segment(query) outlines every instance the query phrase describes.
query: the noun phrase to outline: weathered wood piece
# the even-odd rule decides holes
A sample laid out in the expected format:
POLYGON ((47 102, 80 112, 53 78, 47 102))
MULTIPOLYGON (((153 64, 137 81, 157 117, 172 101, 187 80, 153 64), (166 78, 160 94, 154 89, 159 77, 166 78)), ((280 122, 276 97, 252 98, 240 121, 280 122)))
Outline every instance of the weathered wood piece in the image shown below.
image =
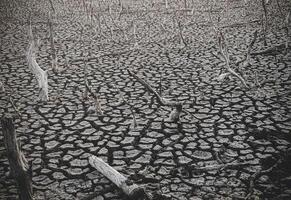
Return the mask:
POLYGON ((6 117, 1 119, 1 124, 3 132, 4 137, 4 141, 7 152, 9 164, 10 166, 10 173, 16 180, 18 186, 19 194, 19 199, 22 200, 32 200, 33 198, 33 193, 31 181, 31 177, 29 171, 29 167, 25 158, 19 147, 17 142, 15 129, 14 125, 13 120, 14 119, 6 117))
POLYGON ((36 45, 33 37, 31 25, 30 24, 30 28, 29 32, 30 36, 29 47, 26 53, 26 56, 28 63, 29 68, 35 77, 38 83, 38 85, 40 89, 39 93, 39 97, 41 101, 46 101, 49 99, 48 92, 48 79, 47 81, 48 76, 47 71, 42 70, 36 61, 36 45))
POLYGON ((170 115, 170 120, 175 121, 179 119, 180 114, 182 110, 182 105, 184 104, 177 102, 173 102, 166 99, 160 96, 159 94, 154 88, 141 78, 135 74, 135 73, 128 69, 128 73, 132 76, 141 84, 150 92, 152 92, 157 99, 158 103, 164 106, 174 107, 174 109, 170 115))
POLYGON ((131 198, 133 199, 137 197, 141 197, 145 193, 143 188, 131 182, 125 177, 116 170, 106 163, 101 159, 93 155, 92 154, 89 158, 89 161, 90 165, 96 169, 123 191, 123 192, 131 198))

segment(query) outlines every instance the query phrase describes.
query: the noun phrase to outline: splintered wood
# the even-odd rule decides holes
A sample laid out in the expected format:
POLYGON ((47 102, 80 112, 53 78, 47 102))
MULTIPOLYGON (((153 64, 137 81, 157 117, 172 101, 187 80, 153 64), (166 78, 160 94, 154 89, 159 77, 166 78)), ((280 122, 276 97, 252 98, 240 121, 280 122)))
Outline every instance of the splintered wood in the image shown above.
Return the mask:
POLYGON ((38 83, 38 86, 40 89, 39 95, 39 99, 42 101, 46 101, 49 99, 48 92, 48 76, 47 71, 42 70, 38 64, 36 60, 36 46, 32 32, 32 29, 30 24, 29 31, 30 36, 29 34, 30 39, 29 43, 29 47, 26 53, 27 63, 28 61, 28 67, 35 77, 38 83))
POLYGON ((89 158, 89 162, 92 167, 93 167, 101 173, 107 178, 111 181, 118 187, 127 195, 132 198, 134 197, 138 197, 138 196, 143 194, 144 193, 143 188, 133 183, 132 183, 125 177, 116 170, 106 163, 101 159, 93 155, 92 154, 89 158))

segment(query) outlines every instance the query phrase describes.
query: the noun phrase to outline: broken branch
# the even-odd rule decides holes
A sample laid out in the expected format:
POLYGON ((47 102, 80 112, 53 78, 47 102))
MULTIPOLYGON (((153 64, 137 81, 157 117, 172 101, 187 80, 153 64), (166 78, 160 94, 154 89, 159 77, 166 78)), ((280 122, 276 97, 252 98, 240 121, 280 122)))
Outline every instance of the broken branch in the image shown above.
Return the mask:
POLYGON ((132 76, 141 84, 149 91, 152 92, 157 99, 158 103, 164 106, 174 107, 174 109, 170 116, 170 119, 174 121, 176 121, 179 117, 182 110, 182 103, 173 102, 165 99, 166 98, 161 97, 157 91, 148 83, 134 73, 130 70, 128 68, 128 73, 132 76))

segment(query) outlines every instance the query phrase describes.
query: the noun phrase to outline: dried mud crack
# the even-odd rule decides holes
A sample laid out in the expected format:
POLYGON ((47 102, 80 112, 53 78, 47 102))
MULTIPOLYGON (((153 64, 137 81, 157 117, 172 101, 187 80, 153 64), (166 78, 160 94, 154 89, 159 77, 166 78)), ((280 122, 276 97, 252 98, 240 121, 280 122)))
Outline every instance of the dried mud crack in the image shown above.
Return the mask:
MULTIPOLYGON (((229 1, 228 16, 221 15, 220 26, 225 28, 232 67, 244 76, 251 87, 246 89, 235 77, 230 76, 221 81, 217 78, 224 72, 224 61, 221 57, 214 33, 208 20, 210 9, 205 1, 196 1, 195 7, 188 1, 189 12, 182 9, 182 4, 170 2, 166 11, 164 1, 154 1, 154 7, 147 1, 123 1, 123 11, 114 17, 115 25, 107 14, 109 6, 94 4, 107 24, 101 19, 102 33, 90 27, 90 23, 79 25, 87 19, 78 2, 56 1, 54 30, 56 34, 55 43, 58 59, 59 71, 52 71, 49 36, 46 15, 50 6, 46 1, 40 1, 34 5, 32 15, 33 30, 41 40, 38 50, 37 61, 42 68, 48 71, 49 101, 43 102, 38 101, 38 85, 29 69, 24 56, 28 43, 28 13, 29 3, 16 1, 15 17, 5 11, 14 8, 2 1, 0 30, 1 42, 0 67, 0 115, 14 114, 16 130, 22 149, 32 169, 32 181, 35 199, 78 199, 119 200, 128 198, 118 188, 90 165, 88 159, 93 153, 137 184, 144 185, 147 190, 161 195, 155 199, 291 199, 291 174, 290 69, 291 65, 290 50, 264 55, 252 55, 250 67, 242 70, 234 64, 240 62, 247 48, 245 40, 251 41, 253 31, 260 28, 259 22, 245 24, 238 20, 255 21, 264 12, 257 1, 247 5, 248 16, 243 11, 244 1, 229 1), (173 121, 169 118, 174 108, 160 104, 160 100, 138 81, 128 70, 147 82, 160 96, 172 102, 179 102, 184 105, 178 120, 173 121), (183 27, 182 33, 185 41, 181 42, 178 31, 170 38, 174 12, 183 27), (88 112, 96 103, 97 98, 103 113, 88 112), (261 84, 253 85, 255 79, 261 84), (91 91, 85 95, 88 86, 91 91), (234 23, 243 24, 237 27, 234 23), (96 94, 93 99, 91 92, 96 94), (85 78, 88 84, 86 89, 85 78)), ((1 128, 0 131, 0 199, 17 199, 18 194, 15 181, 9 175, 9 166, 1 128)), ((276 29, 280 21, 275 1, 270 1, 269 14, 273 16, 267 37, 268 48, 284 42, 284 29, 276 29)), ((214 20, 219 19, 217 10, 226 10, 226 1, 213 4, 211 13, 214 20)), ((266 50, 261 33, 259 40, 254 46, 254 52, 266 50)), ((117 1, 112 1, 112 13, 117 13, 119 7, 117 1)))

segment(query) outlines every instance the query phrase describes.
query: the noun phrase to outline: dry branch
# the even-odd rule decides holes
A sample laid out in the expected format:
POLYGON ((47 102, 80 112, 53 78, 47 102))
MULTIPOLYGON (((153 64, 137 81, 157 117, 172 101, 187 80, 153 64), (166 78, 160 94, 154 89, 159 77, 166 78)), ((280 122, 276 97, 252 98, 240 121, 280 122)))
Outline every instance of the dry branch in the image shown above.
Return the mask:
MULTIPOLYGON (((286 43, 284 43, 270 47, 269 48, 254 52, 251 52, 250 55, 255 55, 253 56, 262 55, 273 55, 277 53, 281 52, 285 49, 283 48, 286 48, 286 43)), ((288 43, 288 48, 290 48, 290 46, 288 43)))
POLYGON ((286 16, 285 23, 286 38, 285 44, 285 48, 286 54, 288 50, 289 36, 289 24, 290 12, 291 12, 290 10, 286 16))
POLYGON ((138 126, 135 114, 133 108, 133 107, 122 95, 121 93, 120 96, 120 97, 125 104, 128 105, 132 115, 133 123, 132 122, 133 126, 134 129, 138 126))
POLYGON ((230 169, 239 168, 252 165, 256 165, 256 163, 248 162, 239 162, 237 163, 228 163, 215 165, 207 166, 203 167, 191 166, 191 169, 196 172, 205 172, 217 170, 221 170, 230 169))
POLYGON ((97 113, 102 115, 103 113, 100 100, 98 96, 94 93, 88 84, 88 82, 86 78, 85 81, 85 86, 86 92, 89 92, 92 96, 94 99, 94 109, 96 112, 97 113))
POLYGON ((282 163, 282 159, 278 159, 276 163, 269 168, 264 170, 260 170, 255 173, 250 177, 249 192, 247 196, 246 195, 245 199, 250 199, 252 196, 254 191, 255 183, 256 179, 265 174, 268 174, 269 173, 274 169, 281 163, 282 163))
POLYGON ((267 1, 265 0, 260 0, 262 1, 262 5, 264 12, 264 14, 262 18, 262 25, 264 40, 264 45, 267 46, 266 38, 267 24, 268 20, 267 22, 267 10, 266 5, 267 1))
POLYGON ((246 58, 243 65, 245 65, 242 67, 246 67, 250 65, 251 51, 253 47, 253 45, 254 45, 257 38, 257 30, 253 33, 253 37, 249 45, 248 46, 246 58))
POLYGON ((35 77, 38 83, 39 89, 40 87, 39 97, 41 101, 46 101, 49 99, 48 92, 48 79, 47 81, 48 76, 47 71, 42 70, 36 61, 36 45, 33 37, 31 25, 30 23, 29 29, 30 39, 29 43, 29 47, 26 53, 26 56, 28 63, 29 68, 35 77))
POLYGON ((87 76, 88 76, 87 71, 87 63, 84 59, 85 64, 84 62, 84 80, 85 88, 84 97, 87 98, 88 94, 89 91, 89 94, 93 97, 94 101, 93 106, 90 106, 87 111, 89 115, 91 112, 95 113, 95 112, 99 114, 103 115, 103 112, 101 107, 101 103, 99 98, 98 95, 95 94, 92 90, 88 83, 87 76))
POLYGON ((52 0, 49 0, 51 8, 53 12, 54 14, 55 12, 55 10, 52 0))
POLYGON ((133 199, 140 197, 145 194, 145 192, 143 188, 135 184, 130 181, 116 170, 106 163, 101 159, 93 155, 92 154, 89 158, 89 161, 90 165, 96 169, 101 173, 107 178, 111 181, 119 188, 128 196, 133 199))
POLYGON ((145 81, 141 78, 135 74, 135 73, 128 69, 128 73, 132 76, 141 84, 149 91, 152 92, 157 99, 158 103, 164 106, 174 107, 174 109, 170 116, 170 119, 174 121, 178 120, 181 112, 182 110, 182 103, 173 102, 166 99, 160 96, 158 92, 151 86, 145 81))
POLYGON ((226 70, 231 74, 238 78, 243 84, 246 88, 250 88, 249 87, 246 82, 244 78, 234 71, 230 66, 230 62, 228 53, 228 49, 226 44, 225 39, 222 33, 220 32, 218 33, 220 33, 218 37, 219 41, 219 48, 220 52, 222 55, 226 63, 226 70))
POLYGON ((3 131, 4 141, 7 152, 10 168, 10 173, 16 180, 18 186, 19 194, 19 199, 22 200, 31 200, 33 199, 32 195, 33 195, 31 180, 30 171, 27 161, 21 151, 16 138, 16 134, 14 125, 13 120, 14 119, 6 117, 1 119, 2 133, 3 131))
POLYGON ((55 47, 54 38, 53 22, 51 13, 49 11, 49 17, 48 21, 49 29, 50 40, 51 46, 51 51, 52 61, 51 59, 52 68, 55 72, 56 71, 58 67, 57 59, 57 55, 55 47))

